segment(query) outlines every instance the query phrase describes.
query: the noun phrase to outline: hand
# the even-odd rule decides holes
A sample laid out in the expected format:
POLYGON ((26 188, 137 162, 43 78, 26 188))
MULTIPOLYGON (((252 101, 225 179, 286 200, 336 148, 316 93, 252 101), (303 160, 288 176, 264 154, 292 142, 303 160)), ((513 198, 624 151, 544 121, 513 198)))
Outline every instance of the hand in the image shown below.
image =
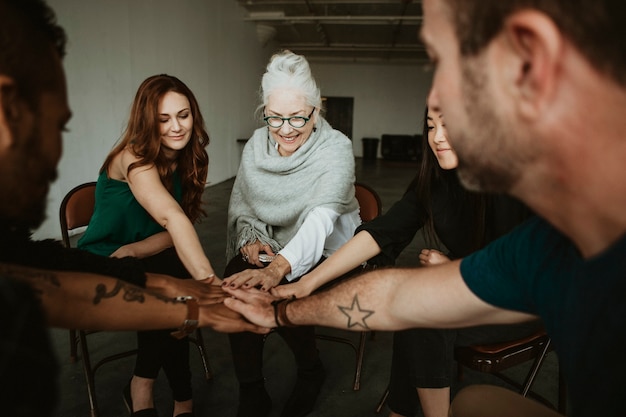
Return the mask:
POLYGON ((235 289, 242 287, 243 288, 252 288, 260 285, 262 291, 268 291, 277 286, 284 276, 275 270, 275 269, 268 266, 268 267, 260 269, 248 269, 233 275, 223 280, 223 286, 235 289))
POLYGON ((245 316, 250 321, 262 327, 272 328, 277 326, 274 315, 274 308, 271 302, 280 299, 268 293, 252 288, 247 290, 239 289, 225 288, 226 292, 234 297, 224 299, 224 305, 229 308, 245 316))
POLYGON ((256 242, 243 246, 240 250, 244 260, 250 264, 255 265, 259 267, 263 267, 264 265, 259 259, 259 253, 264 252, 270 256, 275 256, 270 245, 264 244, 257 240, 256 242))
POLYGON ((198 281, 191 279, 179 279, 166 275, 161 274, 147 273, 146 288, 154 291, 169 298, 174 298, 180 296, 192 296, 197 299, 199 305, 207 305, 221 303, 227 296, 220 285, 211 285, 214 279, 210 278, 206 280, 198 281))
POLYGON ((271 294, 279 298, 300 298, 305 297, 311 294, 312 290, 308 286, 306 281, 303 276, 298 282, 287 284, 274 287, 270 291, 271 294))
POLYGON ((267 327, 258 326, 249 322, 240 314, 230 309, 223 304, 202 305, 199 310, 199 320, 201 327, 210 327, 219 332, 230 333, 244 332, 245 331, 261 334, 267 334, 271 329, 267 327))
POLYGON ((127 244, 129 245, 125 245, 121 246, 115 251, 109 257, 116 258, 133 257, 137 257, 133 244, 127 244))
POLYGON ((426 266, 431 266, 445 263, 450 261, 450 258, 441 252, 437 250, 433 249, 422 249, 419 255, 419 260, 421 265, 426 266))

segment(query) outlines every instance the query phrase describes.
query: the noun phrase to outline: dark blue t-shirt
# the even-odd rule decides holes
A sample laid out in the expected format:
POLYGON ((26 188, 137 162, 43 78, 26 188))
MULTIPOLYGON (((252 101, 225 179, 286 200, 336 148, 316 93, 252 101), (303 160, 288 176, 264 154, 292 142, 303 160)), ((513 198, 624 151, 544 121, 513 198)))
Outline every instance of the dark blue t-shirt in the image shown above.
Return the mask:
POLYGON ((554 344, 562 371, 566 378, 572 417, 618 416, 623 417, 626 413, 622 398, 626 391, 626 236, 592 259, 584 259, 571 241, 542 219, 534 218, 461 262, 461 273, 467 285, 479 298, 494 306, 536 314, 541 317, 554 344))

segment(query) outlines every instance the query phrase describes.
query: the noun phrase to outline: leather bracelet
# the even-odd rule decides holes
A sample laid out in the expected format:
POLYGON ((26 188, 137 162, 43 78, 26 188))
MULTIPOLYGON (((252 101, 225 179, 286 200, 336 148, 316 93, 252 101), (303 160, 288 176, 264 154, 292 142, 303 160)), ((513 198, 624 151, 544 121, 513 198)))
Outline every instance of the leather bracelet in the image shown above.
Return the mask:
POLYGON ((195 331, 198 327, 199 309, 197 299, 191 296, 181 296, 175 298, 176 301, 185 303, 187 306, 187 317, 184 321, 182 325, 179 329, 172 332, 171 333, 172 336, 178 339, 181 339, 189 335, 195 331))
POLYGON ((273 301, 272 303, 274 311, 274 316, 277 327, 296 327, 296 325, 291 322, 287 316, 286 311, 287 305, 296 299, 295 297, 292 297, 273 301))

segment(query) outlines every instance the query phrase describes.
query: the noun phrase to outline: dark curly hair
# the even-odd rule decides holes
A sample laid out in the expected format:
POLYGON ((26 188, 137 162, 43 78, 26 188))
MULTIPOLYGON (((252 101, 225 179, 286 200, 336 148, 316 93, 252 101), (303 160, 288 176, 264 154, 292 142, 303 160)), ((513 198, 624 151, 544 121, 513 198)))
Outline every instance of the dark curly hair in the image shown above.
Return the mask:
POLYGON ((58 87, 58 73, 51 70, 55 65, 54 60, 65 57, 66 37, 64 29, 57 24, 55 15, 51 8, 42 0, 0 0, 0 73, 14 79, 21 95, 32 109, 36 108, 37 101, 42 92, 58 87))

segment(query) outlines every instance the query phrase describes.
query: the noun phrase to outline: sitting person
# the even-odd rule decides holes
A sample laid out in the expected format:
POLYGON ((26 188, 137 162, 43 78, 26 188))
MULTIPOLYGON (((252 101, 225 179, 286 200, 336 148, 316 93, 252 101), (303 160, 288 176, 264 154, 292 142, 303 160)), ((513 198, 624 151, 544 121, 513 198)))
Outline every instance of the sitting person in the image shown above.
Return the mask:
MULTIPOLYGON (((209 141, 197 101, 189 88, 176 77, 164 74, 148 77, 139 87, 131 109, 129 122, 123 137, 107 157, 101 169, 96 188, 95 210, 87 229, 77 247, 96 254, 118 258, 138 257, 147 271, 166 274, 180 278, 210 279, 216 284, 221 283, 204 253, 193 224, 202 214, 202 199, 208 168, 208 156, 205 149, 209 141)), ((124 391, 124 397, 132 415, 156 416, 152 393, 154 382, 162 367, 167 376, 174 396, 174 417, 186 417, 192 415, 192 391, 187 338, 173 339, 168 330, 157 331, 138 332, 137 338, 138 352, 133 377, 124 391)))
POLYGON ((0 156, 0 216, 0 331, 2 338, 0 345, 0 379, 5 382, 0 393, 4 416, 49 417, 54 415, 58 397, 58 367, 46 326, 111 330, 164 329, 180 326, 187 329, 189 320, 197 320, 198 326, 209 326, 219 331, 268 331, 248 323, 222 304, 223 292, 219 287, 189 280, 185 281, 159 274, 147 273, 135 258, 118 259, 101 257, 81 250, 64 248, 57 240, 33 241, 30 232, 39 227, 45 217, 46 199, 50 183, 56 178, 56 170, 61 154, 61 134, 71 115, 69 108, 61 59, 65 52, 65 31, 56 23, 54 12, 41 0, 0 0, 0 156), (176 296, 192 296, 199 306, 197 317, 185 302, 175 301, 176 296))
MULTIPOLYGON (((623 417, 626 363, 626 235, 625 121, 626 95, 626 9, 622 0, 580 0, 574 4, 569 0, 424 0, 421 38, 434 65, 429 108, 438 108, 449 117, 447 125, 459 163, 457 170, 463 186, 475 191, 507 193, 519 199, 538 215, 469 256, 427 268, 388 268, 371 271, 305 298, 276 303, 276 296, 253 289, 224 289, 237 298, 226 298, 224 303, 260 325, 320 325, 356 330, 338 307, 355 302, 370 313, 361 323, 368 329, 395 330, 419 327, 453 328, 491 324, 509 324, 540 318, 552 341, 568 390, 568 415, 572 417, 623 417)), ((451 406, 452 416, 536 417, 548 407, 510 391, 496 410, 492 397, 500 394, 470 387, 457 395, 451 406)))
MULTIPOLYGON (((354 160, 351 140, 333 128, 320 116, 321 98, 306 58, 287 51, 272 56, 262 80, 262 109, 265 127, 257 129, 245 146, 229 204, 227 254, 229 261, 224 274, 224 284, 232 288, 260 287, 264 291, 269 291, 279 285, 296 280, 328 256, 349 239, 360 222, 354 187, 354 160)), ((302 417, 312 410, 326 374, 316 349, 314 327, 289 328, 278 331, 294 353, 298 369, 295 387, 281 415, 285 417, 302 417)), ((271 400, 264 387, 262 368, 263 336, 250 333, 234 333, 229 337, 237 377, 240 385, 238 417, 268 416, 271 409, 271 400)))
MULTIPOLYGON (((458 163, 457 157, 449 142, 443 114, 427 107, 424 115, 422 157, 419 171, 403 197, 384 214, 358 228, 354 237, 322 264, 295 283, 275 288, 272 293, 282 298, 306 296, 324 284, 342 275, 375 256, 382 254, 383 263, 393 263, 419 230, 423 230, 428 245, 433 247, 440 241, 449 251, 447 255, 436 249, 423 249, 419 255, 419 263, 424 266, 435 265, 470 254, 495 238, 507 232, 526 218, 529 212, 523 205, 506 196, 493 196, 466 191, 459 182, 456 171, 458 163)), ((424 417, 446 417, 448 413, 455 346, 509 340, 532 333, 538 326, 535 322, 521 325, 476 327, 459 330, 443 329, 410 329, 394 333, 393 351, 388 401, 390 417, 413 416, 420 404, 424 417)))

